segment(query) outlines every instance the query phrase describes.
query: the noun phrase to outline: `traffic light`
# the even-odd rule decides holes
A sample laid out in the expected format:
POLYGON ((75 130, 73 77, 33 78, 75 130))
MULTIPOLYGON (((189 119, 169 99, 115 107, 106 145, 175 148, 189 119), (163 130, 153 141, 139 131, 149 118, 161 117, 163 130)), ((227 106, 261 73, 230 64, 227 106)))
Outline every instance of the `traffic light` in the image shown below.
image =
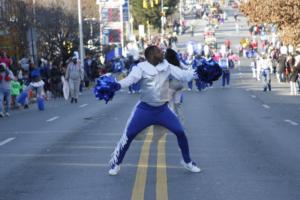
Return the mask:
POLYGON ((148 9, 148 1, 147 0, 143 0, 143 8, 148 9))
POLYGON ((65 42, 65 40, 63 44, 65 46, 68 54, 72 54, 71 53, 73 50, 73 43, 69 41, 65 42))

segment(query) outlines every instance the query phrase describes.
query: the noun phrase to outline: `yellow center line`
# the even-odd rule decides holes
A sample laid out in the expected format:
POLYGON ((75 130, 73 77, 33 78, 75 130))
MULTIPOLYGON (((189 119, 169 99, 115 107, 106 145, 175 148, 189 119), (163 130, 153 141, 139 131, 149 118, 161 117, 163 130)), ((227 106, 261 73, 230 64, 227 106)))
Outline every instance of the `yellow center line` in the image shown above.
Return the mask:
POLYGON ((157 151, 157 166, 161 166, 159 167, 157 167, 156 186, 156 200, 168 200, 168 187, 167 182, 166 163, 165 148, 166 138, 166 134, 164 134, 163 137, 160 138, 158 142, 157 151))
POLYGON ((153 128, 152 126, 148 129, 148 133, 145 140, 144 144, 143 144, 140 157, 136 176, 135 181, 134 187, 132 193, 131 200, 143 200, 144 198, 145 189, 147 177, 148 163, 150 153, 150 149, 153 136, 153 128), (139 167, 142 166, 144 167, 139 167))

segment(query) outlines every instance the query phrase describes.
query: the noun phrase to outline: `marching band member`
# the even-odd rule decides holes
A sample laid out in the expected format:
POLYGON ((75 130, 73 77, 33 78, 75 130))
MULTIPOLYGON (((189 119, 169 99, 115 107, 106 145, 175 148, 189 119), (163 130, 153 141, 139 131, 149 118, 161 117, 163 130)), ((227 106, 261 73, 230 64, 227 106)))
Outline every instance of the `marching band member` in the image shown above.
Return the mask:
MULTIPOLYGON (((183 125, 183 118, 182 107, 183 95, 182 91, 184 87, 184 82, 179 80, 173 79, 175 78, 170 78, 169 98, 169 106, 175 113, 180 120, 180 121, 183 125)), ((165 53, 165 59, 171 64, 178 67, 179 69, 183 69, 182 68, 177 52, 172 49, 167 49, 165 53)))
POLYGON ((267 90, 271 91, 271 77, 272 63, 270 59, 269 59, 265 53, 262 53, 261 57, 258 62, 257 67, 257 73, 261 73, 260 74, 263 80, 264 88, 263 86, 263 91, 266 92, 267 90))
POLYGON ((24 88, 23 92, 19 95, 17 102, 22 105, 28 105, 29 99, 29 92, 31 91, 35 91, 37 99, 37 101, 38 109, 42 111, 43 110, 45 109, 44 96, 43 97, 44 91, 44 87, 45 83, 44 82, 41 78, 40 69, 34 67, 30 75, 31 77, 31 81, 28 86, 24 88))
POLYGON ((171 76, 175 79, 186 82, 192 80, 194 77, 194 71, 188 71, 182 70, 170 64, 165 60, 163 58, 163 53, 157 46, 149 46, 145 51, 145 56, 147 61, 139 63, 139 67, 134 68, 130 74, 123 80, 119 81, 120 87, 125 88, 134 83, 141 81, 141 95, 140 100, 128 122, 126 129, 115 149, 110 162, 111 168, 108 173, 111 175, 117 175, 120 170, 120 165, 131 143, 138 133, 150 125, 160 125, 165 127, 171 131, 176 135, 183 159, 181 163, 186 169, 192 172, 199 172, 201 171, 190 157, 188 141, 183 128, 180 122, 174 113, 169 109, 168 104, 169 98, 168 94, 169 86, 169 77, 171 76))

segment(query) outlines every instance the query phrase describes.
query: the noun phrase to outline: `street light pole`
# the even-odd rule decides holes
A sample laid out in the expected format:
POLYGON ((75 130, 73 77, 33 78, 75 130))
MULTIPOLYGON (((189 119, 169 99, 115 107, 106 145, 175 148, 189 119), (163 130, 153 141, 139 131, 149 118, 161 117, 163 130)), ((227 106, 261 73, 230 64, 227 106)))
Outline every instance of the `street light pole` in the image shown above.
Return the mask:
POLYGON ((79 31, 80 47, 80 55, 81 65, 83 66, 84 55, 82 54, 84 54, 83 41, 83 35, 82 20, 81 4, 81 0, 78 0, 78 17, 79 27, 79 31))
POLYGON ((35 43, 34 32, 33 34, 34 30, 33 29, 36 23, 36 14, 35 5, 36 1, 34 0, 32 0, 32 10, 33 20, 33 24, 31 24, 30 32, 31 42, 31 51, 32 55, 33 63, 36 63, 35 48, 35 43))
POLYGON ((161 16, 162 14, 161 19, 161 32, 163 38, 164 32, 164 7, 163 9, 164 4, 164 0, 161 0, 161 16))
POLYGON ((133 33, 133 20, 131 11, 130 0, 128 0, 128 9, 129 17, 128 15, 129 19, 130 26, 129 31, 129 37, 131 37, 133 33))
POLYGON ((182 23, 182 0, 180 0, 179 5, 180 21, 180 26, 182 23))

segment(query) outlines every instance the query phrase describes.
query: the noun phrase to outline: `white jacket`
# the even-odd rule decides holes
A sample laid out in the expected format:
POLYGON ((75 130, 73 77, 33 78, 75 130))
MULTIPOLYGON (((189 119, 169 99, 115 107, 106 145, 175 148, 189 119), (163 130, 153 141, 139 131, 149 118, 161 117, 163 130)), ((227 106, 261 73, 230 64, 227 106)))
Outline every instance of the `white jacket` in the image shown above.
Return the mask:
POLYGON ((271 74, 273 69, 272 66, 272 64, 271 59, 268 58, 264 59, 262 58, 258 60, 257 65, 257 72, 262 72, 262 71, 267 69, 271 70, 271 74))
POLYGON ((165 60, 156 66, 154 66, 147 61, 139 63, 136 68, 135 66, 128 76, 124 79, 119 82, 122 88, 125 88, 141 80, 141 94, 140 99, 141 101, 153 106, 159 106, 169 101, 169 78, 171 77, 180 81, 186 82, 191 81, 194 77, 194 70, 183 70, 175 66, 170 64, 165 60))

